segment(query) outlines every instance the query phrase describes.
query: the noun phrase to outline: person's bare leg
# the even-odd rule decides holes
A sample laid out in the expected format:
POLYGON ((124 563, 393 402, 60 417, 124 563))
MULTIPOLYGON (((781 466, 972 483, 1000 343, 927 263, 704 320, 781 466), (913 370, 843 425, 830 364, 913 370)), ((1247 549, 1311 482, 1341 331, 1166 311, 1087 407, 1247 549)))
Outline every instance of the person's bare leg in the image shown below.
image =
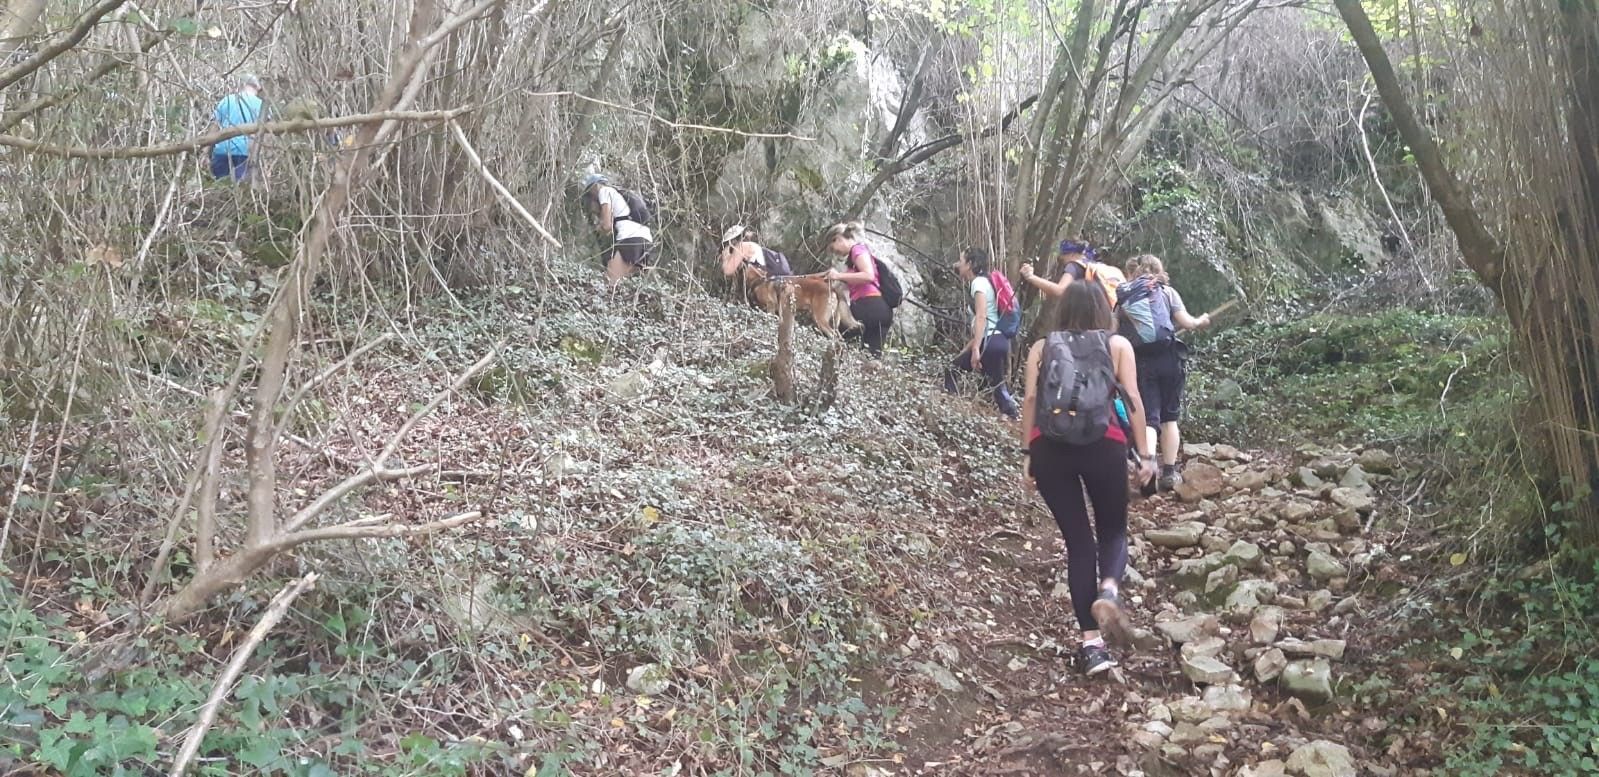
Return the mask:
POLYGON ((633 273, 634 267, 623 259, 620 252, 615 252, 607 263, 606 276, 613 290, 624 279, 633 273))
POLYGON ((1166 422, 1160 425, 1159 447, 1162 464, 1166 466, 1176 466, 1180 449, 1180 434, 1178 422, 1166 422))

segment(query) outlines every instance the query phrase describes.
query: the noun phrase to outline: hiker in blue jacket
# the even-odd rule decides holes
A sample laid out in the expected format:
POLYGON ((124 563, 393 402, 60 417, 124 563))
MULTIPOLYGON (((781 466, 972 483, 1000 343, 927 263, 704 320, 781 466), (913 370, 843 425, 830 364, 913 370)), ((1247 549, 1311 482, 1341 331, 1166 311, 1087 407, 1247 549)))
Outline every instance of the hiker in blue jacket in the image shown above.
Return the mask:
MULTIPOLYGON (((255 75, 246 75, 241 77, 238 91, 223 98, 214 109, 213 120, 222 129, 261 122, 262 118, 261 82, 255 75)), ((215 179, 230 179, 236 182, 245 180, 250 170, 251 138, 245 135, 221 141, 212 147, 211 172, 215 179)))

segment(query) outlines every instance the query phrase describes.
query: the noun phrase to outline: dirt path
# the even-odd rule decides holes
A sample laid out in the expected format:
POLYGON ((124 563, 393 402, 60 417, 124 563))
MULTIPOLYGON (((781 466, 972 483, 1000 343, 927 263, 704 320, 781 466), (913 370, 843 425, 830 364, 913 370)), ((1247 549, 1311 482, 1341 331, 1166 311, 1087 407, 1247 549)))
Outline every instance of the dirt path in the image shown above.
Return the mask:
MULTIPOLYGON (((1393 582, 1394 568, 1382 547, 1383 489, 1395 464, 1385 452, 1308 452, 1280 457, 1198 445, 1189 450, 1186 490, 1133 504, 1131 523, 1132 566, 1125 591, 1139 644, 1115 650, 1121 666, 1110 675, 1086 679, 1072 665, 1077 639, 1064 580, 1063 544, 1046 511, 1024 507, 978 520, 946 546, 951 577, 945 616, 896 645, 904 671, 888 682, 914 701, 899 722, 909 773, 924 774, 1300 775, 1318 777, 1412 773, 1390 755, 1366 746, 1387 725, 1376 712, 1358 709, 1340 695, 1372 656, 1359 637, 1371 630, 1378 583, 1393 582)), ((872 774, 872 766, 858 765, 854 774, 872 774)))

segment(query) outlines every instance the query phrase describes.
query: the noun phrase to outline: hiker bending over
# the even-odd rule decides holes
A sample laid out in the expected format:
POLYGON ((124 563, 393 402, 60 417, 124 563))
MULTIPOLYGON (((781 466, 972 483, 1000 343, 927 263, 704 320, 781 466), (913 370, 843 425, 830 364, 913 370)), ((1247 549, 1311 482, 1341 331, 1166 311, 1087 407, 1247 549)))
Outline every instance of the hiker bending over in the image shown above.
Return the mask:
POLYGON ((1156 473, 1147 438, 1128 433, 1144 426, 1133 346, 1123 337, 1110 333, 1111 309, 1099 285, 1074 283, 1067 286, 1056 330, 1030 347, 1027 363, 1022 432, 1024 481, 1034 482, 1064 536, 1067 551, 1068 581, 1075 616, 1082 631, 1080 666, 1090 676, 1115 666, 1099 629, 1121 640, 1126 634, 1118 588, 1127 563, 1128 447, 1130 437, 1140 453, 1139 482, 1148 482, 1156 473), (1112 406, 1118 390, 1126 396, 1131 415, 1129 427, 1122 427, 1112 406), (1084 499, 1085 492, 1094 509, 1092 523, 1084 499))
POLYGON ((1080 239, 1062 241, 1059 246, 1059 258, 1063 272, 1057 282, 1034 274, 1031 263, 1022 264, 1020 271, 1023 279, 1052 299, 1061 297, 1072 282, 1086 279, 1098 282, 1103 288, 1111 305, 1116 303, 1116 289, 1124 279, 1122 272, 1112 265, 1100 261, 1095 250, 1086 242, 1080 239))
MULTIPOLYGON (((214 109, 213 120, 222 129, 256 123, 261 120, 263 104, 259 94, 261 87, 261 81, 254 75, 245 75, 240 78, 238 91, 223 98, 214 109)), ((250 155, 251 141, 249 136, 239 136, 218 142, 212 147, 211 170, 214 179, 230 179, 236 182, 245 181, 250 170, 250 155)))
POLYGON ((723 233, 720 248, 721 269, 725 277, 732 278, 736 276, 743 282, 746 294, 752 294, 763 309, 773 313, 777 313, 777 290, 768 280, 773 277, 789 276, 793 274, 786 256, 780 252, 767 248, 759 243, 757 231, 735 224, 723 233))
POLYGON ((962 371, 980 371, 984 377, 985 391, 991 393, 1001 414, 1014 420, 1019 416, 1018 408, 1005 383, 1005 376, 1010 354, 1010 339, 1000 328, 1000 308, 997 291, 990 275, 990 260, 986 249, 967 248, 960 255, 955 265, 958 275, 967 286, 972 305, 973 314, 968 345, 945 372, 945 389, 951 393, 956 393, 958 373, 962 371))
POLYGON ((846 270, 829 270, 826 277, 830 281, 843 281, 849 288, 850 312, 860 324, 862 341, 873 357, 881 358, 884 341, 893 319, 892 309, 884 296, 883 280, 879 271, 879 262, 861 238, 864 228, 859 222, 834 224, 825 235, 826 243, 831 252, 847 259, 846 270))
POLYGON ((602 254, 605 258, 606 276, 613 286, 653 259, 654 249, 652 230, 647 225, 650 220, 643 202, 636 194, 622 191, 610 185, 608 179, 603 175, 591 173, 585 177, 583 184, 583 198, 594 218, 594 228, 604 247, 602 254))
POLYGON ((1119 330, 1134 346, 1144 413, 1148 425, 1144 432, 1152 448, 1158 438, 1161 466, 1158 489, 1170 491, 1182 482, 1177 463, 1180 446, 1179 424, 1186 378, 1187 345, 1175 337, 1176 332, 1201 329, 1211 324, 1208 313, 1197 318, 1189 314, 1179 293, 1172 287, 1160 259, 1147 253, 1128 262, 1127 275, 1132 279, 1122 285, 1116 310, 1119 330))

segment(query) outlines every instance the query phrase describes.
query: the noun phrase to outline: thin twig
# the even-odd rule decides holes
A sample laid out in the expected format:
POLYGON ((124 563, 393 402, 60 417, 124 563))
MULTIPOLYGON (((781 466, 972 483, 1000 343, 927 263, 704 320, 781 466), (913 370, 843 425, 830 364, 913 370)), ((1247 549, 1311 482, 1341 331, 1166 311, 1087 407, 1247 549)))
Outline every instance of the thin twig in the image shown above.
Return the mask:
POLYGON ((273 598, 260 619, 252 629, 244 643, 240 645, 218 679, 201 710, 201 715, 186 737, 169 773, 169 777, 181 777, 197 754, 206 733, 214 723, 222 703, 231 691, 246 662, 270 631, 286 614, 297 597, 314 587, 319 576, 314 571, 287 586, 273 598))
POLYGON ((678 122, 661 117, 652 113, 625 105, 587 96, 576 91, 538 92, 529 91, 524 93, 527 97, 570 97, 639 115, 675 129, 687 129, 734 135, 749 138, 786 139, 810 142, 817 139, 813 137, 796 135, 792 133, 765 133, 741 131, 730 128, 678 122))
POLYGON ((283 415, 286 419, 292 410, 304 397, 350 365, 362 356, 392 339, 394 335, 390 332, 386 332, 369 342, 353 350, 338 362, 328 367, 301 386, 284 406, 283 415))

